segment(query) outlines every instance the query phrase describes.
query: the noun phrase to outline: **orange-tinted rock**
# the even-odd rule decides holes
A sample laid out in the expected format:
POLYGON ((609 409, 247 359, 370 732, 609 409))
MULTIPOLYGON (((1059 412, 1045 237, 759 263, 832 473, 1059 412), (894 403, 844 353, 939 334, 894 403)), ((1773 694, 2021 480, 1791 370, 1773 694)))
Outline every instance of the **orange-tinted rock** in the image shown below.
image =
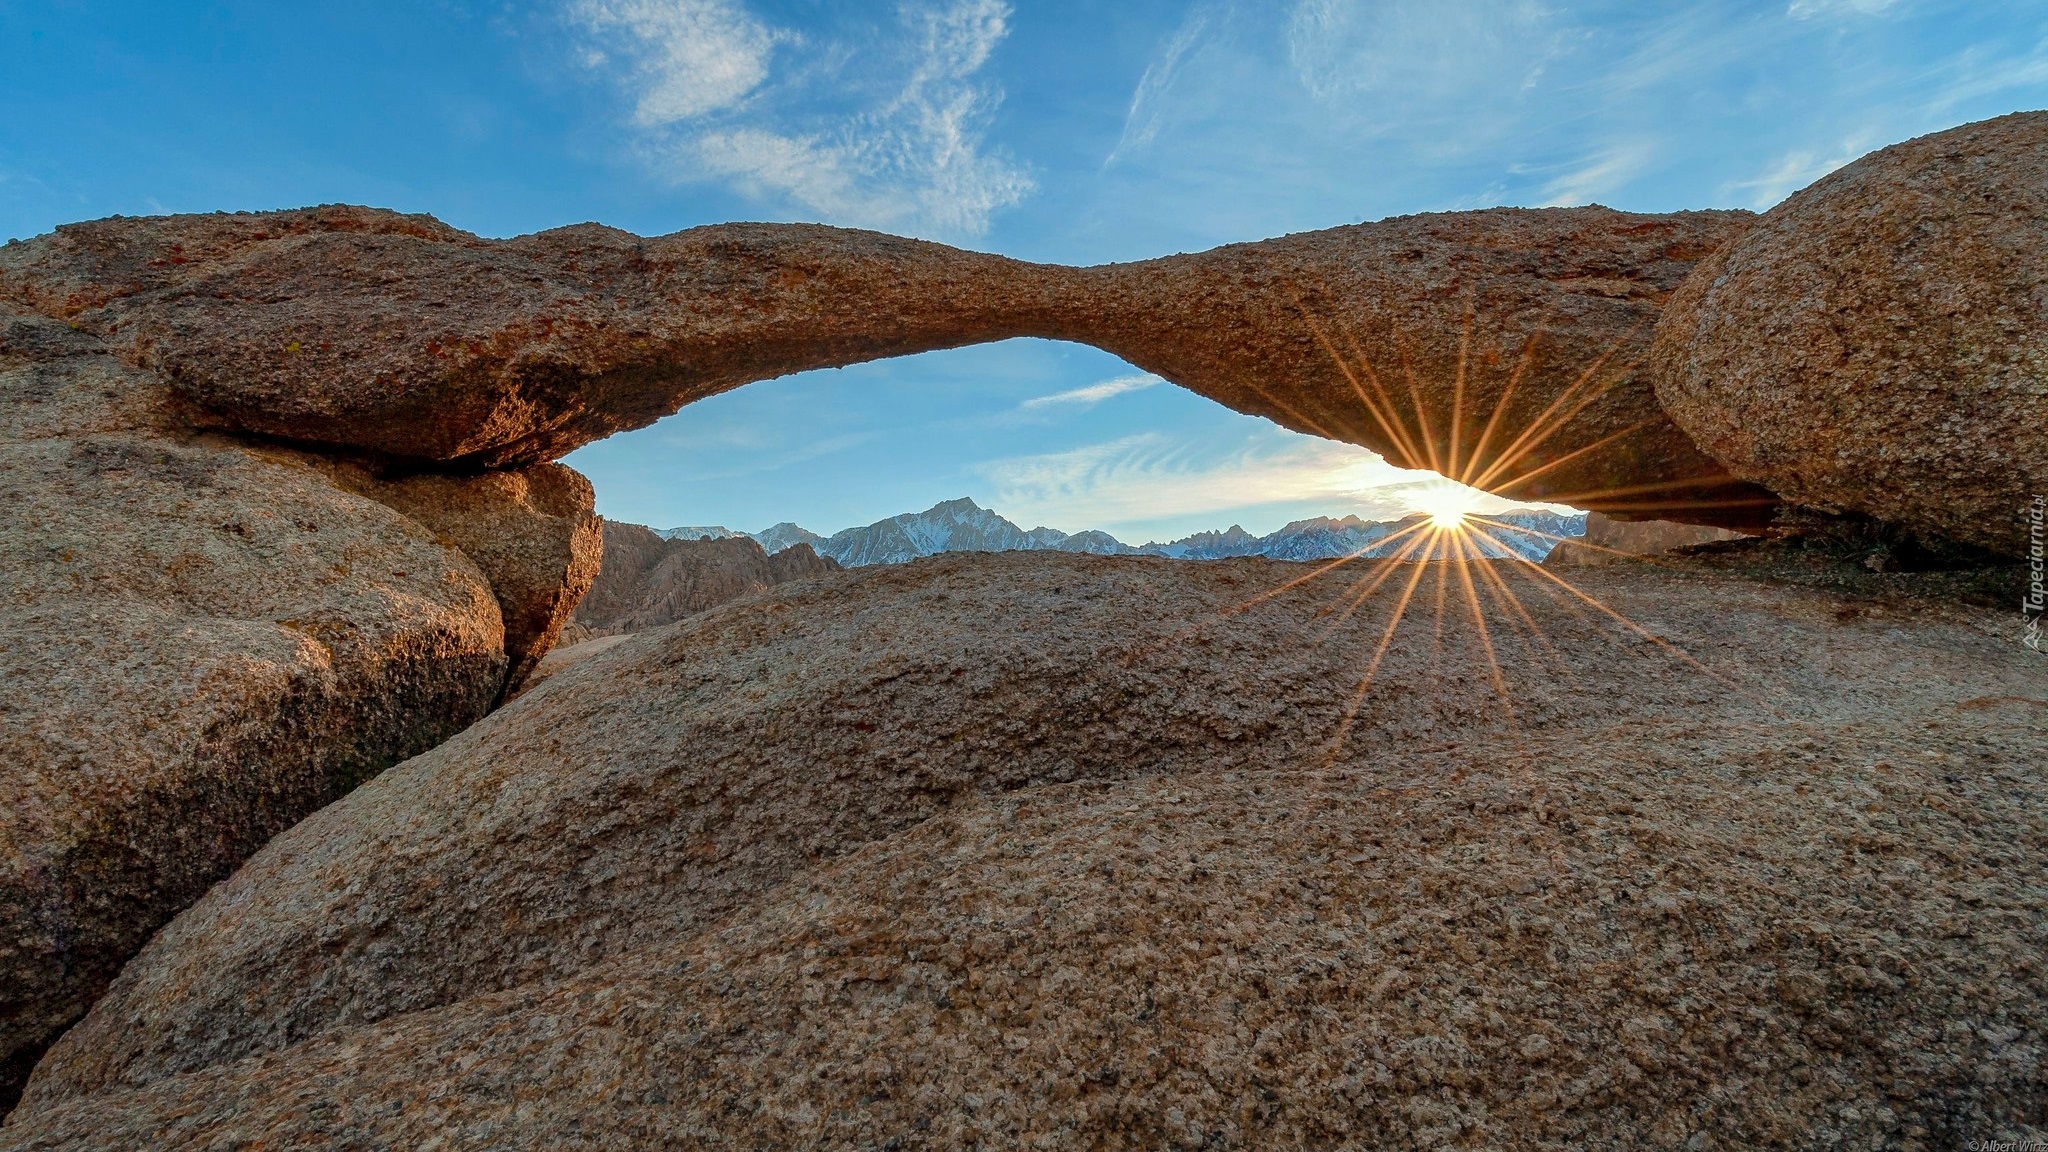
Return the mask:
POLYGON ((769 557, 757 541, 743 536, 718 539, 666 539, 640 525, 607 520, 603 527, 603 565, 596 582, 577 607, 576 617, 593 636, 631 632, 672 623, 684 617, 791 580, 840 570, 838 563, 818 556, 808 544, 801 543, 769 557))
POLYGON ((84 1012, 147 937, 272 836, 391 764, 430 747, 484 715, 507 683, 506 641, 530 663, 596 563, 588 484, 558 464, 507 474, 383 481, 351 461, 194 430, 164 380, 113 358, 98 339, 68 325, 0 301, 0 680, 7 688, 0 706, 0 1112, 9 1107, 42 1047, 84 1012))
POLYGON ((1738 526, 1767 522, 1774 500, 1760 488, 1734 481, 1668 421, 1639 368, 1664 301, 1699 260, 1749 225, 1747 212, 1696 212, 1649 216, 1591 208, 1427 214, 1219 248, 1210 252, 1088 270, 1089 303, 1072 334, 1232 407, 1301 431, 1366 445, 1403 467, 1429 468, 1516 499, 1559 501, 1628 518, 1653 517, 1738 526))
POLYGON ((495 1148, 741 1147, 935 1147, 1436 1146, 1452 1138, 1490 1147, 1797 1147, 1817 1131, 1865 1148, 2036 1124, 2047 1102, 2032 1039, 2048 1026, 2048 969, 2036 960, 2048 901, 2048 819, 2037 800, 2048 739, 2037 662, 1979 611, 1865 614, 1836 594, 1720 575, 1635 566, 1583 573, 1587 594, 1657 630, 1654 645, 1517 564, 1485 568, 1519 592, 1530 627, 1475 574, 1475 610, 1446 564, 1432 565, 1341 750, 1332 742, 1392 616, 1396 584, 1345 611, 1369 562, 1281 591, 1309 566, 1021 553, 947 556, 802 583, 616 641, 468 731, 289 830, 161 934, 42 1065, 0 1148, 489 1146, 495 1148), (1452 609, 1441 621, 1427 607, 1442 580, 1452 609), (1515 715, 1495 693, 1495 656, 1515 715))
POLYGON ((0 285, 120 345, 136 363, 159 367, 209 420, 230 428, 426 461, 508 466, 538 462, 750 381, 806 369, 1023 335, 1090 342, 1233 408, 1380 451, 1397 464, 1438 469, 1514 497, 1564 500, 1617 514, 1750 523, 1768 515, 1769 493, 1733 481, 1665 418, 1637 367, 1664 299, 1703 256, 1747 226, 1746 212, 1634 215, 1597 208, 1487 211, 1398 218, 1144 262, 1084 269, 1032 264, 868 232, 804 225, 723 224, 646 239, 590 224, 491 242, 419 217, 342 207, 252 215, 101 220, 0 251, 0 285))
POLYGON ((503 613, 507 666, 506 691, 515 690, 554 643, 598 573, 604 550, 600 521, 594 512, 594 493, 586 477, 560 464, 540 464, 521 469, 492 471, 466 476, 430 474, 359 484, 361 491, 414 519, 475 562, 487 578, 503 613))
POLYGON ((2048 489, 2048 112, 2026 112, 1944 131, 1882 149, 1824 178, 1771 210, 1751 231, 1701 265, 1659 322, 1654 363, 1658 395, 1681 427, 1736 474, 1769 487, 1795 503, 1833 512, 1861 513, 1924 533, 2017 555, 2025 550, 2027 501, 2048 489))
POLYGON ((0 1109, 7 1107, 39 1050, 88 1007, 148 935, 278 832, 396 761, 428 748, 485 714, 506 670, 499 610, 477 566, 386 506, 335 488, 322 467, 294 452, 134 433, 96 432, 0 441, 0 682, 7 687, 0 708, 0 1109))
POLYGON ((426 218, 338 205, 294 212, 106 220, 75 225, 0 252, 0 286, 121 344, 136 362, 159 368, 216 420, 236 429, 428 461, 510 466, 542 462, 624 428, 643 426, 696 398, 787 372, 1008 336, 1032 312, 1034 281, 1018 262, 875 233, 801 225, 720 225, 649 239, 590 224, 501 241, 487 241, 426 218))
POLYGON ((1695 545, 1739 539, 1741 534, 1722 529, 1664 521, 1618 521, 1597 512, 1587 516, 1584 535, 1560 541, 1542 561, 1548 567, 1595 567, 1613 563, 1631 556, 1656 555, 1695 545))

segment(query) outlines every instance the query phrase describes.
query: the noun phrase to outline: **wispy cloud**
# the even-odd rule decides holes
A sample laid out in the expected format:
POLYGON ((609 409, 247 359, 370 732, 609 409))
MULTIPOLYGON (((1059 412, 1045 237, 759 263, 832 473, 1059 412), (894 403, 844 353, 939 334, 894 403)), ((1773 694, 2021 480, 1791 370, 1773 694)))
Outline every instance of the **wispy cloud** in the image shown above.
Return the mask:
MULTIPOLYGON (((699 483, 772 473, 790 466, 837 454, 873 441, 881 434, 875 431, 857 431, 801 442, 778 451, 768 450, 753 452, 741 462, 730 467, 693 470, 686 465, 668 473, 666 478, 677 483, 699 483)), ((770 448, 769 443, 749 444, 745 432, 729 436, 712 435, 711 441, 719 447, 770 448)), ((692 446, 686 438, 670 436, 662 439, 666 446, 692 446)), ((731 457, 733 453, 727 452, 720 455, 731 457)))
POLYGON ((1534 0, 1471 0, 1451 5, 1435 0, 1298 0, 1290 14, 1286 31, 1288 52, 1300 81, 1319 101, 1381 128, 1428 134, 1446 143, 1490 136, 1510 123, 1523 96, 1535 87, 1563 45, 1556 15, 1534 0), (1456 125, 1454 137, 1439 135, 1444 124, 1456 125))
POLYGON ((980 236, 994 213, 1023 199, 1034 187, 1028 172, 987 146, 985 128, 1002 95, 977 77, 1006 34, 1009 8, 998 0, 953 0, 900 7, 896 23, 858 44, 809 39, 770 27, 730 0, 579 0, 571 12, 596 43, 588 62, 602 66, 619 57, 630 63, 623 78, 636 96, 634 120, 678 180, 718 179, 758 198, 833 222, 950 239, 980 236), (799 59, 780 72, 774 67, 778 48, 799 59))
POLYGON ((1118 377, 1067 391, 1027 399, 1018 406, 1023 410, 1035 410, 1058 406, 1090 407, 1114 396, 1145 389, 1164 383, 1160 377, 1149 374, 1137 374, 1118 377))
POLYGON ((2048 40, 2043 40, 2027 54, 1999 57, 1974 49, 1967 50, 1948 61, 1938 71, 1938 88, 1929 101, 1930 108, 1944 113, 1960 104, 2011 90, 2048 85, 2048 40))
POLYGON ((1795 19, 1809 19, 1828 16, 1859 15, 1876 15, 1901 6, 1899 0, 1791 0, 1786 14, 1795 19))
MULTIPOLYGON (((1520 0, 1290 0, 1278 6, 1218 3, 1185 7, 1173 33, 1154 45, 1148 72, 1126 109, 1108 181, 1154 218, 1196 235, 1159 242, 1186 246, 1417 211, 1490 206, 1602 203, 1635 210, 1768 204, 1844 161, 1843 140, 1875 145, 2039 102, 2048 81, 2048 26, 2023 4, 1930 0, 1771 0, 1760 4, 1705 0, 1649 5, 1520 0)), ((1113 240, 1131 232, 1101 227, 1113 240)))
POLYGON ((1795 150, 1780 157, 1767 169, 1752 179, 1730 182, 1723 190, 1730 193, 1748 192, 1749 206, 1763 211, 1869 151, 1875 140, 1867 133, 1847 140, 1836 150, 1826 154, 1804 150, 1795 150))
POLYGON ((642 127, 662 127, 688 121, 737 103, 767 80, 773 46, 789 37, 772 30, 727 0, 578 0, 571 12, 592 34, 585 62, 598 68, 610 64, 615 55, 625 58, 639 92, 633 120, 642 127))
POLYGON ((1105 167, 1113 164, 1126 154, 1149 144, 1157 136, 1164 111, 1162 104, 1184 59, 1209 28, 1209 13, 1199 6, 1189 13, 1142 75, 1132 95, 1118 142, 1104 161, 1105 167))
POLYGON ((1655 154, 1655 143, 1643 138, 1612 143, 1554 178, 1540 191, 1540 207, 1558 207, 1588 204, 1624 186, 1648 167, 1655 154))

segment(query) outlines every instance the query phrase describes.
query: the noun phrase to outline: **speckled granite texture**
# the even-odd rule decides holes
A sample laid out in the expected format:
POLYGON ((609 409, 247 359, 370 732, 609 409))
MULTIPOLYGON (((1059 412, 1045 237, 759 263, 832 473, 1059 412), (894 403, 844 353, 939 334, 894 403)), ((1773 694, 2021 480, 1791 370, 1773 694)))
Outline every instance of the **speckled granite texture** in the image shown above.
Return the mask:
POLYGON ((1657 330, 1653 363, 1657 394, 1678 424, 1740 476, 1767 486, 1794 503, 1862 514, 2012 555, 2024 555, 2029 500, 2048 493, 2048 112, 2026 112, 1963 126, 1888 147, 1842 168, 1770 210, 1753 230, 1706 262, 1674 299, 1657 330))
POLYGON ((211 425, 421 461, 508 466, 536 463, 755 379, 912 352, 1026 335, 1089 342, 1228 406, 1296 429, 1372 447, 1400 465, 1435 468, 1512 496, 1564 500, 1621 514, 1750 523, 1767 519, 1774 500, 1762 489, 1733 480, 1668 420, 1639 369, 1663 302, 1703 257, 1749 226, 1750 213, 1724 211, 1642 215, 1596 207, 1447 213, 1391 219, 1130 264, 1081 269, 1028 263, 875 233, 810 225, 717 224, 650 239, 587 224, 496 242, 419 216, 333 205, 291 212, 94 220, 0 250, 0 276, 39 308, 102 336, 134 363, 160 369, 211 425))
POLYGON ((567 1147, 1668 1147, 1947 1146, 1963 1136, 2042 1124, 2048 897, 2041 774, 2048 733, 2042 666, 1995 613, 1901 596, 1915 578, 1856 574, 1856 592, 1835 592, 1637 564, 1584 572, 1579 586, 1644 629, 1624 627, 1529 568, 1493 564, 1471 578, 1504 680, 1497 686, 1459 576, 1429 568, 1340 747, 1336 739, 1411 568, 1346 616, 1363 564, 1272 594, 1311 566, 1018 554, 933 559, 790 586, 621 641, 286 833, 162 933, 43 1065, 0 1148, 420 1146, 567 1147))

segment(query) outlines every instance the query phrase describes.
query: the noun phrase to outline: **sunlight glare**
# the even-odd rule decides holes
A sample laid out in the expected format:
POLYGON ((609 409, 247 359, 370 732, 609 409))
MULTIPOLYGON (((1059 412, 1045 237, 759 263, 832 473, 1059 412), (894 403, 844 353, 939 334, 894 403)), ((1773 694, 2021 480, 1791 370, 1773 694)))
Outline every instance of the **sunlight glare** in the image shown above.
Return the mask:
POLYGON ((1434 528, 1448 533, 1465 529, 1467 515, 1475 510, 1477 494, 1470 489, 1449 483, 1443 483, 1418 490, 1409 496, 1415 510, 1426 515, 1434 528))

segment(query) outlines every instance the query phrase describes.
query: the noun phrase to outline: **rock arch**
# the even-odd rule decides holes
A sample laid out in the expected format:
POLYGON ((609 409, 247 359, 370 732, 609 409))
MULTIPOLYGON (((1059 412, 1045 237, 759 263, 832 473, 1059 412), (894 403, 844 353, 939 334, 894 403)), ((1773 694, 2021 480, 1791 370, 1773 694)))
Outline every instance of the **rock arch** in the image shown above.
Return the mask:
POLYGON ((1234 409, 1380 452, 1396 465, 1434 469, 1513 498, 1558 500, 1613 514, 1749 527, 1767 519, 1774 497, 1732 477, 1667 418, 1639 368, 1663 303, 1697 262, 1749 226, 1750 214, 1717 210, 1644 216, 1597 207, 1416 215, 1133 263, 1082 268, 1031 263, 870 232, 811 225, 723 224, 647 239, 589 224, 494 242, 423 217, 344 206, 290 212, 105 220, 71 226, 6 252, 0 275, 27 304, 103 337, 134 363, 165 374, 204 426, 369 452, 416 471, 535 465, 754 379, 1023 335, 1090 343, 1234 409))
POLYGON ((888 235, 808 225, 723 224, 647 239, 591 224, 493 242, 422 216, 338 206, 285 212, 101 219, 0 250, 0 566, 12 595, 0 608, 0 668, 16 705, 0 712, 0 1007, 0 1112, 49 1042, 90 1006, 149 935, 274 835, 388 766, 435 745, 479 718, 545 653, 597 570, 598 533, 588 483, 553 460, 586 443, 751 381, 812 368, 1024 335, 1091 343, 1223 404, 1517 497, 1566 501, 1611 513, 1746 526, 1769 513, 1771 494, 1734 480, 1669 421, 1637 370, 1663 302, 1698 261, 1748 225, 1744 212, 1638 216, 1597 208, 1413 216, 1130 264, 1083 268, 1033 264, 888 235))

